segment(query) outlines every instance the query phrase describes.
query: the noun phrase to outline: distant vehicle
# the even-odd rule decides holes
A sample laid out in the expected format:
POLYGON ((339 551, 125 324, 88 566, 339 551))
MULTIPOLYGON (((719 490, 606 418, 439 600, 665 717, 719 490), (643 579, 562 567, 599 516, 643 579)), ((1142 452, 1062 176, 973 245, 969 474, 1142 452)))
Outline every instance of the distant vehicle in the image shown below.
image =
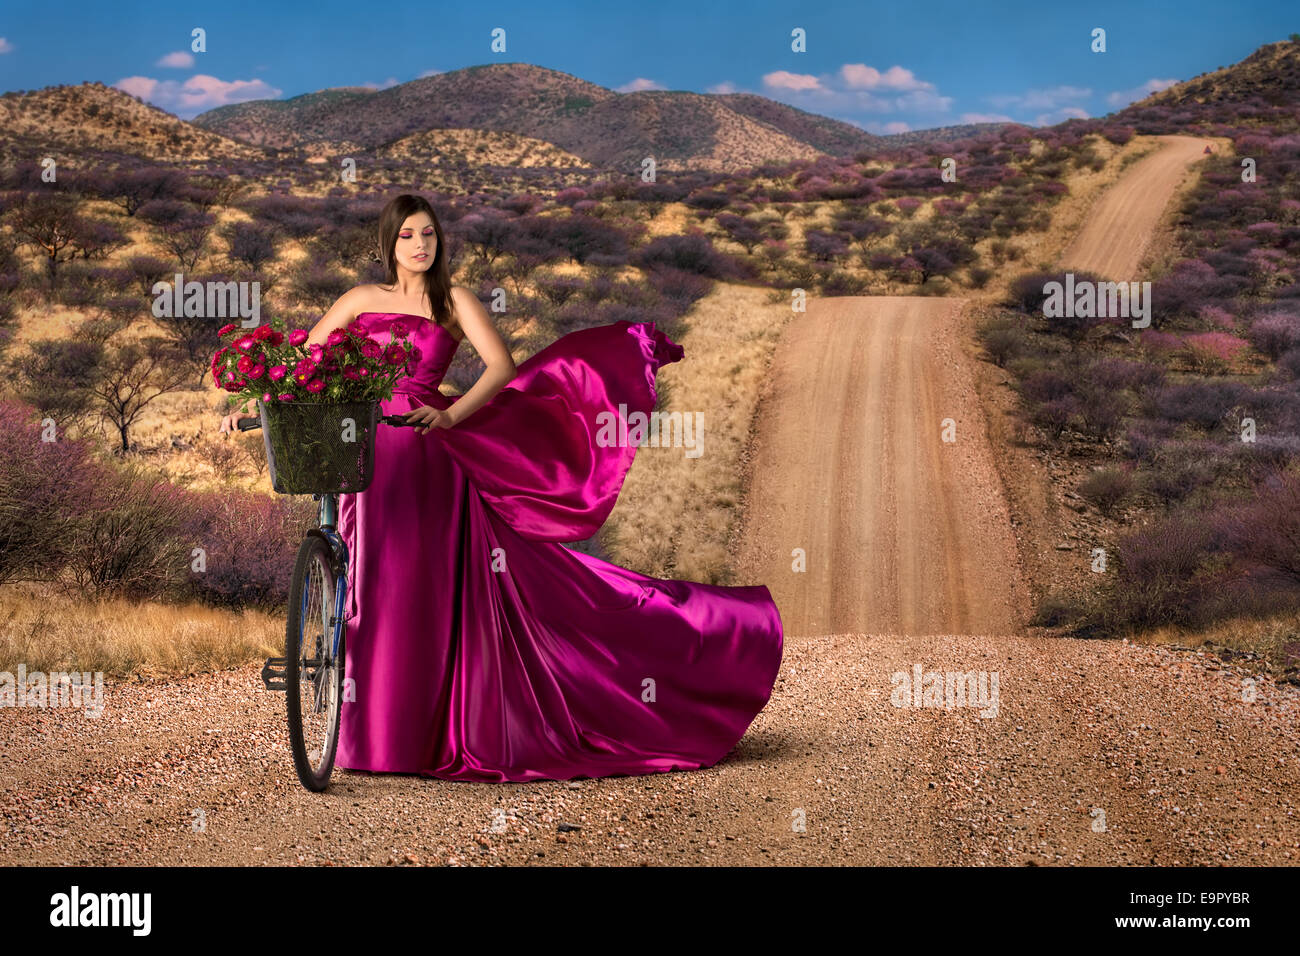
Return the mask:
POLYGON ((1204 154, 1211 154, 1213 151, 1212 146, 1207 144, 1204 149, 1204 154))

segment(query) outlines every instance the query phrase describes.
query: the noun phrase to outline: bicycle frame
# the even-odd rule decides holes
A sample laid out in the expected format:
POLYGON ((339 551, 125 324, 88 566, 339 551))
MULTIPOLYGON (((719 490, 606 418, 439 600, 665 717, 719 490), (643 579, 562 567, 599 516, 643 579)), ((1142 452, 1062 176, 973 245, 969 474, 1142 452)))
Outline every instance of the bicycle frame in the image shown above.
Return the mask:
POLYGON ((327 538, 338 565, 335 569, 336 584, 334 598, 331 657, 336 660, 339 655, 339 638, 345 623, 344 612, 349 584, 347 573, 349 558, 346 544, 337 530, 338 504, 336 492, 312 496, 320 500, 318 531, 327 538))

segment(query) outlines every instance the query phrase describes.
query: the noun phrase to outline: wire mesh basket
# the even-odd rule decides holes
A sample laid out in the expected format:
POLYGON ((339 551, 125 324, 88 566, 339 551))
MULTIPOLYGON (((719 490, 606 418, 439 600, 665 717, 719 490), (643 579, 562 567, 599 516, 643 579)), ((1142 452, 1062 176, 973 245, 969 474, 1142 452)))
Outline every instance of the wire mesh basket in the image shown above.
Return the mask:
POLYGON ((327 403, 278 402, 269 404, 259 401, 258 405, 273 489, 282 494, 356 493, 366 490, 373 477, 375 441, 381 410, 379 402, 327 403))

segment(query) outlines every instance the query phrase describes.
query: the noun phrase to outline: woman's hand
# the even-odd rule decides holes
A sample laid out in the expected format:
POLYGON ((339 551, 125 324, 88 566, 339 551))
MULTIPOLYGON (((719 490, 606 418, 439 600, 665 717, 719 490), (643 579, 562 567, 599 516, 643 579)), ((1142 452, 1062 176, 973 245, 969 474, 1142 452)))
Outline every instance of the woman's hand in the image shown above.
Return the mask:
POLYGON ((220 433, 232 433, 238 429, 238 421, 244 417, 254 418, 258 417, 254 412, 250 412, 247 403, 243 410, 237 409, 228 414, 221 420, 220 429, 220 433))
POLYGON ((427 434, 431 428, 452 428, 456 423, 447 410, 440 409, 427 405, 422 405, 405 414, 405 420, 424 423, 424 427, 416 427, 416 432, 422 435, 427 434))

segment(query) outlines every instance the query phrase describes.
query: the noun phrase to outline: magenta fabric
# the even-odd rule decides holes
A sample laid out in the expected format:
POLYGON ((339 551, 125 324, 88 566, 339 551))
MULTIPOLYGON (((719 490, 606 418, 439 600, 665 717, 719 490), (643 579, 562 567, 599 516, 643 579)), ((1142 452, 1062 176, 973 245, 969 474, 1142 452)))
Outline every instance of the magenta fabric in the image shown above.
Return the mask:
MULTIPOLYGON (((344 694, 337 767, 492 782, 640 774, 711 767, 731 750, 770 698, 783 655, 781 616, 766 585, 728 587, 650 577, 562 546, 592 536, 611 512, 637 447, 599 444, 600 412, 654 410, 656 370, 685 353, 652 323, 621 322, 568 333, 518 366, 517 377, 459 425, 419 435, 414 429, 379 426, 373 483, 361 494, 340 496, 339 529, 350 551, 346 670, 355 700, 344 694)), ((427 318, 399 313, 364 313, 358 318, 386 345, 395 320, 407 326, 422 354, 417 368, 382 406, 386 413, 454 404, 437 389, 459 344, 452 334, 427 318)))

